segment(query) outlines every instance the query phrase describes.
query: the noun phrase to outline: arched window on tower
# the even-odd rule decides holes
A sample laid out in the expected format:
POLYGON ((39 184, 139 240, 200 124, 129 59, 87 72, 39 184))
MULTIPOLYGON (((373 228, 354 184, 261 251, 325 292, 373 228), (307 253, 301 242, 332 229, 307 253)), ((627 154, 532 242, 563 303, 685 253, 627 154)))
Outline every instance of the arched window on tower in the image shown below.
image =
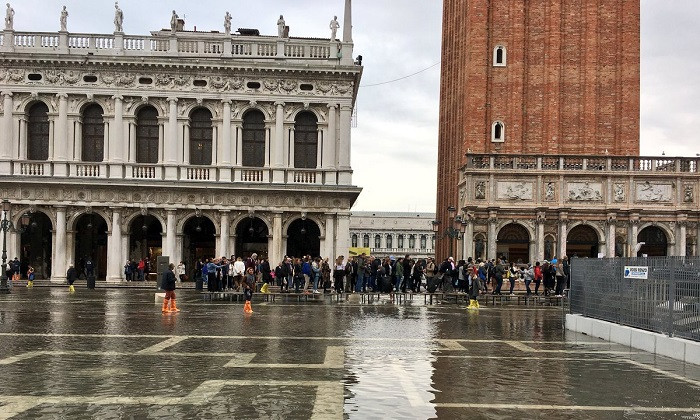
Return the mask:
POLYGON ((96 104, 90 104, 83 111, 82 120, 82 161, 89 162, 102 162, 104 159, 104 126, 103 111, 102 107, 96 104))
POLYGON ((505 127, 503 122, 499 121, 495 121, 492 125, 492 142, 504 142, 505 140, 505 127))
POLYGON ((258 110, 250 110, 244 114, 242 126, 242 165, 245 167, 264 167, 265 163, 265 118, 263 113, 258 110))
POLYGON ((315 169, 317 166, 318 140, 318 124, 316 116, 310 112, 300 112, 295 119, 294 140, 294 168, 306 168, 315 169))
POLYGON ((47 160, 49 147, 49 129, 48 108, 46 104, 42 102, 37 102, 28 109, 27 116, 27 160, 47 160))
POLYGON ((158 163, 159 157, 159 136, 158 113, 156 109, 152 106, 145 106, 139 110, 136 116, 136 163, 158 163))
POLYGON ((190 145, 190 165, 211 165, 212 161, 212 140, 213 136, 212 119, 212 114, 207 108, 196 108, 190 115, 190 145))
POLYGON ((499 45, 494 48, 493 55, 493 66, 498 67, 505 67, 506 65, 506 50, 505 46, 499 45))

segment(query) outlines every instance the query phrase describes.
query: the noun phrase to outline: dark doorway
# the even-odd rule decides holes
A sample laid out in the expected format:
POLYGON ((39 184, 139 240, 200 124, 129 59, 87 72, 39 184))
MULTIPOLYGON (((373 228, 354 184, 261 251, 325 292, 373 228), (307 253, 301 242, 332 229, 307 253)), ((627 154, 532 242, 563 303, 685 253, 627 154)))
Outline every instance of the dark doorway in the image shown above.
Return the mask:
POLYGON ((162 255, 162 226, 159 220, 155 217, 150 215, 136 217, 131 223, 129 229, 129 259, 137 262, 142 259, 148 262, 149 271, 153 273, 156 269, 157 257, 162 255))
MULTIPOLYGON (((215 227, 212 221, 204 216, 199 217, 192 217, 185 223, 183 231, 184 235, 183 240, 183 256, 182 260, 184 261, 188 271, 193 274, 196 266, 196 261, 205 258, 214 258, 216 253, 215 227)), ((195 279, 194 275, 189 278, 195 279)))
POLYGON ((667 256, 668 247, 668 243, 666 235, 660 227, 653 226, 649 226, 639 231, 637 243, 645 242, 640 248, 636 256, 641 256, 645 254, 650 257, 657 256, 667 256))
POLYGON ((76 222, 75 227, 75 267, 79 274, 80 278, 85 278, 85 264, 88 259, 92 261, 96 278, 102 280, 106 279, 107 255, 107 224, 103 217, 98 214, 92 213, 81 215, 76 222))
POLYGON ((291 223, 287 231, 287 255, 297 257, 302 257, 305 255, 310 255, 313 257, 320 256, 320 228, 314 221, 307 219, 297 219, 291 223))
POLYGON ((597 233, 592 227, 585 225, 578 225, 570 231, 567 237, 566 255, 570 257, 574 256, 583 257, 598 258, 599 239, 597 233))
POLYGON ((240 221, 236 228, 236 256, 245 258, 255 253, 262 257, 267 257, 268 253, 268 238, 269 234, 267 226, 260 218, 254 217, 249 217, 240 221))
POLYGON ((529 252, 530 238, 527 229, 521 225, 514 223, 510 223, 502 228, 499 232, 497 238, 497 256, 504 258, 509 262, 520 263, 525 263, 529 261, 529 252))
POLYGON ((52 224, 48 216, 40 212, 29 213, 29 223, 24 227, 20 237, 21 247, 21 257, 20 255, 22 277, 25 277, 30 264, 35 269, 35 278, 40 279, 46 279, 50 278, 52 247, 52 224))

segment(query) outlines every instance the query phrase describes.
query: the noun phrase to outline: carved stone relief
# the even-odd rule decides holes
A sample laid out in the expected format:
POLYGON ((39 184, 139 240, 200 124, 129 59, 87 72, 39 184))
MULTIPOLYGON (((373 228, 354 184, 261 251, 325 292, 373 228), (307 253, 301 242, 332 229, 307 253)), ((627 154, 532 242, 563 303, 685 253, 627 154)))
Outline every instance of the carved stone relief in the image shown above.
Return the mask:
POLYGON ((692 185, 685 185, 684 190, 683 202, 686 203, 693 203, 694 201, 694 189, 692 185))
POLYGON ((653 184, 648 181, 636 184, 636 200, 644 202, 662 202, 671 201, 672 197, 672 191, 673 187, 672 184, 653 184))
POLYGON ((486 198, 486 185, 485 181, 477 181, 475 185, 475 199, 477 199, 482 200, 486 198))
POLYGON ((625 200, 625 185, 621 183, 615 183, 613 189, 613 200, 616 202, 621 202, 625 200))
POLYGON ((533 200, 533 186, 532 182, 516 182, 506 181, 497 183, 497 198, 501 200, 533 200))
POLYGON ((547 182, 545 186, 545 200, 550 201, 554 200, 555 198, 555 183, 553 182, 547 182))
POLYGON ((586 181, 582 182, 572 182, 567 185, 568 191, 568 199, 572 201, 600 201, 603 199, 602 192, 602 184, 598 182, 591 182, 586 181))

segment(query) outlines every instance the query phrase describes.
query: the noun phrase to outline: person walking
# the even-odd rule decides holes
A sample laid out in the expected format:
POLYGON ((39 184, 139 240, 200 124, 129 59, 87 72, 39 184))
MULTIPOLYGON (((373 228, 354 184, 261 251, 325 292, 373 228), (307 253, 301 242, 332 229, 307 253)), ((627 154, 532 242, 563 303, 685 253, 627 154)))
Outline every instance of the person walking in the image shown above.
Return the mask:
POLYGON ((176 299, 175 295, 176 283, 176 277, 174 272, 175 268, 174 263, 170 263, 167 270, 163 273, 162 289, 166 291, 165 297, 163 302, 162 313, 177 312, 181 311, 176 307, 176 299))
POLYGON ((555 287, 555 297, 563 297, 563 290, 565 286, 566 282, 566 278, 564 272, 564 261, 562 257, 557 263, 555 267, 556 286, 555 287))
POLYGON ((26 288, 31 288, 33 287, 33 283, 35 276, 35 271, 33 267, 31 266, 28 267, 27 276, 28 279, 26 288))
POLYGON ((67 281, 69 285, 69 292, 74 294, 75 290, 75 289, 73 285, 74 281, 77 279, 78 275, 77 271, 74 266, 73 264, 70 264, 66 275, 67 281))
POLYGON ((341 255, 336 258, 335 263, 334 274, 333 272, 335 290, 337 294, 342 294, 344 290, 343 285, 343 280, 345 276, 346 271, 346 267, 344 263, 344 256, 341 255))
MULTIPOLYGON (((482 284, 481 275, 476 274, 472 270, 471 281, 471 286, 469 292, 470 299, 470 303, 467 309, 479 309, 479 305, 478 300, 479 293, 482 289, 482 284)), ((482 271, 485 265, 483 262, 480 262, 477 267, 477 272, 482 271)))
POLYGON ((180 262, 177 267, 177 271, 179 282, 181 282, 185 281, 186 269, 186 267, 184 261, 180 261, 180 262))
POLYGON ((255 285, 255 275, 253 267, 248 267, 246 271, 246 275, 244 276, 243 285, 242 284, 245 301, 244 308, 244 313, 249 314, 253 313, 251 302, 255 285))
POLYGON ((535 273, 534 269, 530 264, 527 269, 528 270, 523 270, 523 272, 522 276, 523 276, 526 288, 526 293, 529 297, 532 293, 530 286, 535 277, 535 273))
POLYGON ((511 296, 514 295, 514 290, 516 279, 519 278, 520 274, 520 270, 516 267, 515 266, 513 262, 510 262, 510 266, 508 270, 508 277, 510 284, 510 288, 509 293, 511 296))

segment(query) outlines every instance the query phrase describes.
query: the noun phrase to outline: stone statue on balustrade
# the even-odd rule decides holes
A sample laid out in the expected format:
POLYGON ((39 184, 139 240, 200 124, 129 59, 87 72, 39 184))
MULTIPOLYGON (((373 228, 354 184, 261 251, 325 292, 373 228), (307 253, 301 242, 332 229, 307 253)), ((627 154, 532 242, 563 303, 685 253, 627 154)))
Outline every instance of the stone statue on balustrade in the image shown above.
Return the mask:
POLYGON ((13 30, 14 15, 15 13, 13 8, 11 7, 10 3, 7 3, 7 7, 5 21, 5 30, 13 30))
POLYGON ((60 31, 62 32, 66 32, 67 30, 67 25, 68 13, 66 7, 67 6, 63 6, 60 16, 60 31))
POLYGON ((174 34, 177 30, 179 16, 177 15, 175 10, 173 10, 172 13, 170 24, 171 28, 171 32, 174 34))
POLYGON ((330 40, 335 42, 336 38, 337 30, 341 27, 337 19, 337 16, 334 16, 333 20, 330 23, 331 35, 330 40))
POLYGON ((285 34, 285 30, 286 24, 282 14, 280 17, 277 22, 278 32, 278 37, 280 38, 284 38, 285 34))
POLYGON ((118 2, 115 2, 115 13, 114 18, 115 32, 123 32, 123 13, 121 9, 119 7, 118 2))
POLYGON ((231 14, 227 11, 225 15, 224 22, 225 35, 230 35, 231 31, 231 22, 232 18, 231 14))

